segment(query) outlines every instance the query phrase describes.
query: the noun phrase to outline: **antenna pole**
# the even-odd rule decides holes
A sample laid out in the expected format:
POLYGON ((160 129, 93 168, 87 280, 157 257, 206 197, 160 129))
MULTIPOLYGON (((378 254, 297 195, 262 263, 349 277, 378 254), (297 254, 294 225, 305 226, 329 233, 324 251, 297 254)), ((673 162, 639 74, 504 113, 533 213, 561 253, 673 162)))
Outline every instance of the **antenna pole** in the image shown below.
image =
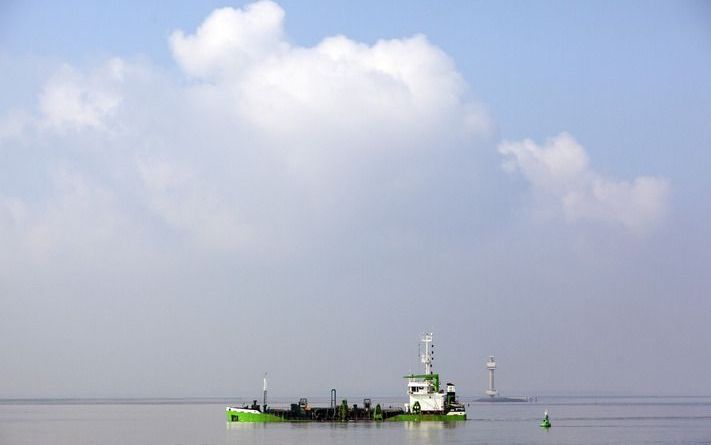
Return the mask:
POLYGON ((425 374, 432 374, 432 363, 433 359, 432 352, 430 344, 433 338, 433 334, 430 332, 425 332, 421 340, 424 345, 424 351, 421 355, 421 361, 425 366, 425 374))

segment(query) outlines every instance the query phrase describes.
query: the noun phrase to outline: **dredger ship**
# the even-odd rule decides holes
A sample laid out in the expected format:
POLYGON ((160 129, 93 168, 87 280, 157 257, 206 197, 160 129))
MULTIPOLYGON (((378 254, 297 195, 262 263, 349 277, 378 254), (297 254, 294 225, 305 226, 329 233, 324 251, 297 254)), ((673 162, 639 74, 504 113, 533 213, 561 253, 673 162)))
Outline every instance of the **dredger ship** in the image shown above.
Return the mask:
POLYGON ((336 404, 336 390, 332 388, 330 406, 326 407, 311 406, 305 398, 300 399, 298 403, 292 403, 289 408, 273 408, 267 405, 267 384, 265 375, 263 391, 263 402, 260 406, 255 399, 251 405, 240 407, 226 407, 226 417, 228 422, 318 422, 375 421, 455 421, 466 420, 466 411, 464 405, 457 400, 455 385, 447 382, 445 388, 441 388, 439 374, 433 372, 432 332, 422 335, 421 341, 424 345, 424 351, 419 355, 424 368, 424 373, 404 376, 407 382, 408 403, 404 403, 401 408, 383 408, 379 403, 373 407, 370 399, 364 399, 362 406, 355 404, 350 407, 346 399, 336 404))

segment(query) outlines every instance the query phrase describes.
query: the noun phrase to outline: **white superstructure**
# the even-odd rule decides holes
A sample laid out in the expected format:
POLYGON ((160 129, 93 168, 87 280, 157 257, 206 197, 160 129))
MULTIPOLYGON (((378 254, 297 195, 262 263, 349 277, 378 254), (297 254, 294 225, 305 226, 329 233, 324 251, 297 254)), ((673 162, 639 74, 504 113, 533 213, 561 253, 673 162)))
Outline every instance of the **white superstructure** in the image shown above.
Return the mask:
POLYGON ((445 394, 440 391, 436 391, 432 381, 417 381, 413 379, 408 383, 409 404, 406 406, 406 410, 425 412, 443 412, 445 408, 445 394))

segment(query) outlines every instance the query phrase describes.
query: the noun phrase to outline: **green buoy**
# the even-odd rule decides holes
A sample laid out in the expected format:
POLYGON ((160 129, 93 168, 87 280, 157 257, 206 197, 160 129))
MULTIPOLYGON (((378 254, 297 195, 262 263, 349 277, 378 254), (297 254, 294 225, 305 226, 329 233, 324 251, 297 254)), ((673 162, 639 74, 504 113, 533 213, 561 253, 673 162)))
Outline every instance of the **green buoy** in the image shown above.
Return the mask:
POLYGON ((546 429, 551 427, 551 423, 549 419, 549 416, 547 410, 544 413, 544 417, 540 424, 540 427, 545 428, 547 428, 546 429))

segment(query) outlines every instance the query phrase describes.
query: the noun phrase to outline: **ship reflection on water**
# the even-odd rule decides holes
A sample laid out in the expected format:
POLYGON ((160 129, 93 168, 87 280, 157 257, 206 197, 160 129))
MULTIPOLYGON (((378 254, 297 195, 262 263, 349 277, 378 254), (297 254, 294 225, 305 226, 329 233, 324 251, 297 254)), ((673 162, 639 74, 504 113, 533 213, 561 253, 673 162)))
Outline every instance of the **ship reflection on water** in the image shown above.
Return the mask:
POLYGON ((409 443, 437 443, 450 442, 445 438, 453 433, 455 429, 464 427, 467 422, 445 422, 428 421, 424 422, 403 422, 397 427, 403 427, 409 443))
POLYGON ((339 430, 348 429, 357 429, 361 430, 366 429, 403 429, 415 436, 423 436, 444 430, 449 430, 463 426, 464 422, 413 421, 391 422, 373 422, 369 421, 355 422, 352 421, 348 422, 295 422, 273 423, 245 422, 225 422, 227 430, 260 430, 288 428, 289 429, 322 429, 327 428, 339 430))

